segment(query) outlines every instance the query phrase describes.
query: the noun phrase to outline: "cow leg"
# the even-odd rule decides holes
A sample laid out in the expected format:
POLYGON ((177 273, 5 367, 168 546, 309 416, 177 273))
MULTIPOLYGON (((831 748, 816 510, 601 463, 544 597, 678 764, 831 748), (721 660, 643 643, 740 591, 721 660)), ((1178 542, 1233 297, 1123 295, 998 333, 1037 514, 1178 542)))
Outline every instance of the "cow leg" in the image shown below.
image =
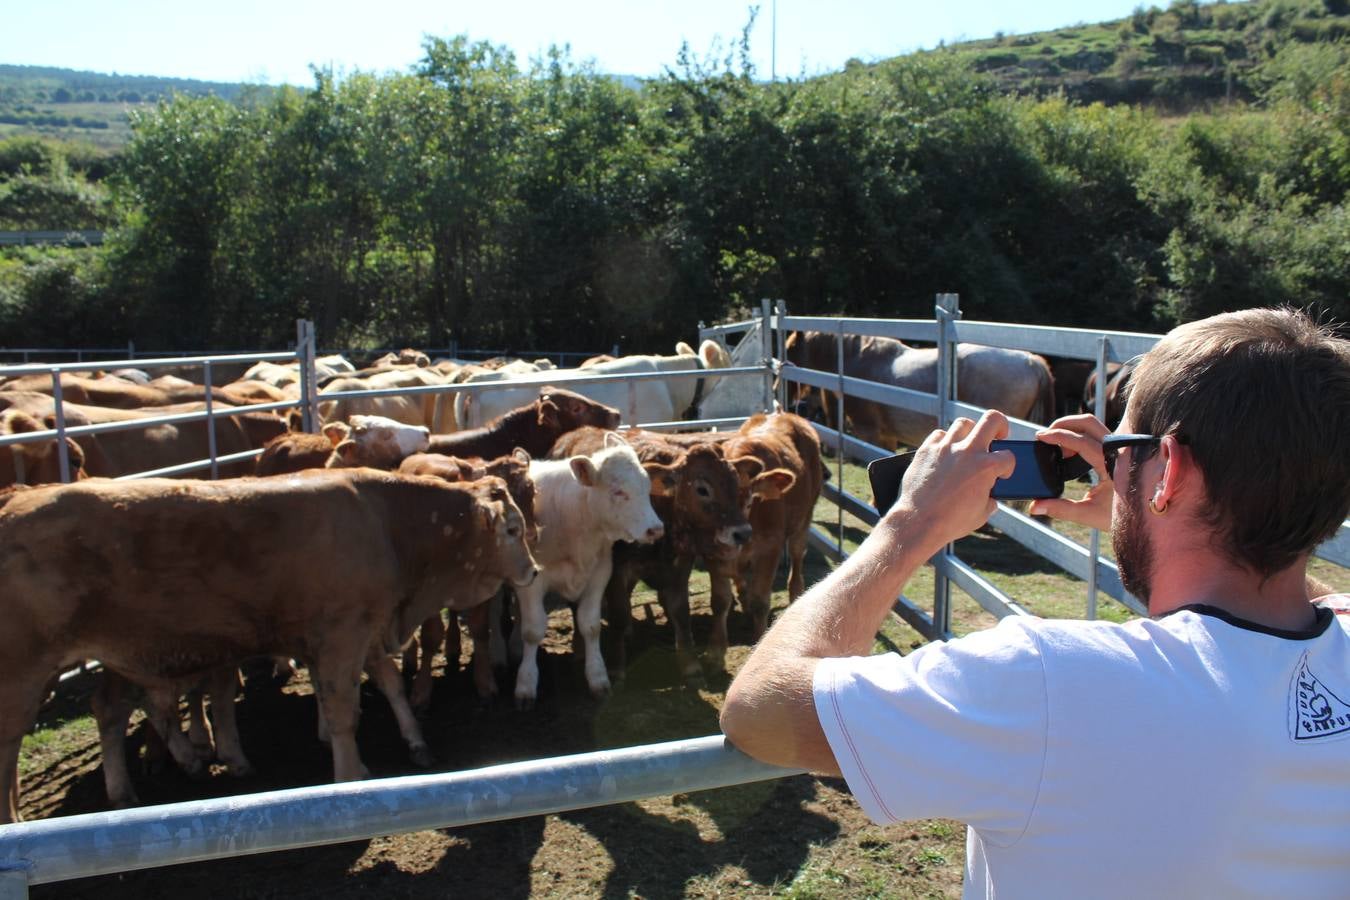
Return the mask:
POLYGON ((702 671, 694 649, 688 587, 689 577, 693 560, 680 558, 672 561, 671 568, 658 595, 662 606, 675 631, 676 662, 682 679, 689 687, 701 687, 703 682, 702 671))
POLYGON ((473 643, 472 670, 474 684, 477 695, 482 701, 490 703, 498 692, 491 656, 490 645, 492 638, 492 601, 481 603, 467 611, 463 614, 473 643))
POLYGON ((609 581, 612 570, 611 558, 607 553, 596 567, 582 593, 574 614, 575 628, 581 635, 585 653, 585 670, 588 686, 592 695, 597 698, 607 697, 612 690, 600 644, 601 624, 601 609, 605 588, 609 581))
POLYGON ((458 670, 460 657, 463 650, 460 624, 461 618, 460 613, 454 610, 450 610, 447 615, 444 642, 444 652, 447 663, 447 669, 453 672, 458 670))
POLYGON ((147 717, 151 725, 164 740, 171 756, 175 762, 190 778, 200 778, 207 773, 206 764, 197 754, 181 727, 178 709, 179 690, 173 688, 158 687, 146 689, 145 694, 147 717))
POLYGON ((727 626, 729 612, 734 600, 731 577, 724 572, 710 571, 711 593, 712 628, 708 639, 707 656, 710 668, 717 672, 725 671, 725 660, 729 642, 727 626))
POLYGON ((211 717, 214 725, 215 753, 219 762, 226 766, 230 775, 239 778, 250 776, 255 771, 244 753, 238 730, 235 703, 239 682, 238 669, 233 666, 218 667, 210 674, 208 688, 211 700, 211 717))
MULTIPOLYGON (((365 669, 389 703, 397 721, 400 733, 409 747, 411 760, 419 767, 428 768, 434 764, 434 759, 415 716, 404 692, 402 680, 391 657, 377 647, 373 647, 366 658, 365 669)), ((439 613, 435 619, 440 620, 439 613)))
POLYGON ((98 728, 105 788, 110 806, 115 809, 125 809, 139 804, 139 799, 131 782, 126 753, 126 733, 132 709, 132 703, 127 690, 129 685, 120 675, 105 669, 91 698, 91 706, 98 728))
POLYGON ((605 617, 609 626, 602 633, 602 645, 611 681, 616 687, 622 685, 626 676, 626 651, 632 628, 632 611, 631 598, 636 582, 627 565, 622 564, 614 569, 605 588, 604 601, 605 617))
POLYGON ((342 782, 360 780, 369 777, 369 772, 361 761, 355 739, 356 728, 359 717, 359 691, 361 671, 365 655, 363 651, 352 652, 352 647, 328 648, 323 662, 316 660, 310 665, 320 717, 321 728, 327 732, 331 743, 335 781, 342 782))
MULTIPOLYGON (((439 612, 425 619, 420 627, 416 642, 410 642, 410 648, 416 646, 420 652, 420 659, 414 679, 409 700, 412 709, 422 712, 429 707, 433 688, 432 673, 434 657, 446 636, 446 627, 439 612)), ((409 671, 407 667, 407 653, 405 652, 405 673, 409 671)))
POLYGON ((537 655, 547 630, 547 615, 544 604, 544 597, 547 587, 543 578, 536 577, 529 586, 515 589, 519 611, 519 626, 516 630, 520 635, 522 646, 522 655, 516 677, 515 696, 517 708, 524 709, 532 707, 537 699, 539 673, 537 655))
POLYGON ((197 757, 205 761, 210 761, 215 757, 214 742, 211 725, 206 715, 205 706, 205 692, 200 685, 189 690, 186 696, 188 705, 189 719, 188 739, 197 757))
POLYGON ((752 568, 740 597, 742 606, 751 619, 751 642, 755 643, 762 637, 767 628, 771 605, 773 580, 780 556, 780 549, 775 547, 770 550, 757 554, 752 560, 752 568))
POLYGON ((35 666, 28 669, 20 668, 8 677, 0 680, 0 708, 6 711, 0 719, 0 825, 19 822, 19 787, 18 764, 23 736, 35 721, 46 694, 44 688, 48 678, 46 672, 35 666))
POLYGON ((788 585, 789 602, 793 602, 805 591, 804 562, 808 545, 807 528, 790 536, 787 542, 790 561, 790 571, 788 585))

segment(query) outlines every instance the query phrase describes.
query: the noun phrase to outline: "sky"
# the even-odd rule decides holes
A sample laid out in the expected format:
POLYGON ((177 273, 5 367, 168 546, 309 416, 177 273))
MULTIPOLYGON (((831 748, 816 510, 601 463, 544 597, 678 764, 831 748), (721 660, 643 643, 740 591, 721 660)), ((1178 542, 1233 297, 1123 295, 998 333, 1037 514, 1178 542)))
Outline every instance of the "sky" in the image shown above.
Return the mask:
MULTIPOLYGON (((459 34, 511 48, 522 67, 553 44, 569 46, 574 61, 593 60, 599 73, 651 77, 673 64, 683 41, 700 57, 733 44, 748 21, 752 4, 709 0, 577 0, 573 3, 539 0, 380 0, 356 4, 342 2, 131 0, 125 3, 64 0, 60 4, 15 2, 0 17, 0 63, 50 66, 129 75, 150 75, 227 82, 311 85, 311 64, 338 72, 407 72, 419 61, 424 36, 450 37, 459 34)), ((815 0, 758 0, 759 13, 751 34, 752 58, 759 78, 808 76, 841 69, 850 57, 868 62, 950 42, 1037 31, 1127 17, 1141 0, 815 0)))

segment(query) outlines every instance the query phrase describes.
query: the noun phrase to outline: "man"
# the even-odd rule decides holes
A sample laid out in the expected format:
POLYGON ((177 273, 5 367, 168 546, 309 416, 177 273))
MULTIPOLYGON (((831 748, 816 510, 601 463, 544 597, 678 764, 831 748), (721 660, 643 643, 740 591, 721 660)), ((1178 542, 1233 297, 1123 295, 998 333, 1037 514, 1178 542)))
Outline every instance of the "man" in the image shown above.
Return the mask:
POLYGON ((1333 534, 1350 510, 1350 346, 1296 311, 1265 309, 1226 314, 1176 328, 1142 358, 1119 436, 1088 415, 1061 419, 1038 436, 1090 461, 1103 478, 1082 500, 1037 501, 1033 511, 1111 530, 1125 586, 1147 603, 1151 617, 1123 624, 1010 617, 988 631, 899 655, 862 656, 910 575, 942 546, 983 524, 994 509, 989 489, 1014 466, 1009 452, 988 452, 989 441, 1006 436, 1006 420, 995 411, 932 433, 905 475, 901 498, 852 557, 783 613, 733 681, 722 714, 722 728, 737 747, 767 762, 842 775, 875 822, 944 816, 968 823, 966 897, 1350 897, 1350 617, 1332 612, 1347 596, 1312 603, 1304 572, 1312 548, 1333 534))

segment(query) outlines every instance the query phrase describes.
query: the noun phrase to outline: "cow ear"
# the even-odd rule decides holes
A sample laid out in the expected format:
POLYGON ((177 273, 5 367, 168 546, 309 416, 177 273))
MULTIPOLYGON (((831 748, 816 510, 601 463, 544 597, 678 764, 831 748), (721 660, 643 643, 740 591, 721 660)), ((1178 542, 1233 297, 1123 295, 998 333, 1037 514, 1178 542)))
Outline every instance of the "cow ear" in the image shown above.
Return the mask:
POLYGON ((651 480, 650 494, 654 496, 668 496, 674 493, 678 489, 680 481, 680 470, 675 466, 667 465, 655 462, 649 462, 642 465, 651 480))
POLYGON ((538 415, 537 422, 540 427, 549 428, 555 428, 560 426, 560 412, 559 408, 552 400, 541 397, 538 406, 538 415))
POLYGON ((605 449, 621 446, 629 446, 627 441, 617 431, 606 431, 603 445, 605 449))
POLYGON ((730 461, 737 473, 739 479, 744 486, 750 484, 763 469, 763 464, 758 458, 751 456, 743 456, 730 461))
POLYGON ((679 341, 676 345, 675 350, 676 355, 681 356, 692 356, 696 355, 694 349, 687 343, 683 341, 679 341))
POLYGON ((501 502, 480 502, 478 505, 481 525, 484 530, 491 531, 495 529, 495 524, 501 513, 501 502))
POLYGON ((574 456, 569 461, 570 467, 577 480, 582 484, 589 487, 595 486, 598 481, 599 474, 595 465, 588 456, 574 456))
POLYGON ((532 461, 529 453, 523 448, 519 447, 515 447, 510 455, 512 459, 526 466, 532 461))
POLYGON ((788 470, 779 468, 766 472, 755 478, 752 484, 752 490, 755 495, 765 500, 779 499, 795 482, 796 478, 795 474, 788 470))
POLYGON ((708 339, 701 345, 699 354, 707 368, 725 368, 730 366, 730 358, 728 353, 715 341, 708 339))
POLYGON ((358 446, 354 440, 346 439, 337 444, 332 452, 345 462, 350 462, 357 456, 358 446))
POLYGON ((84 468, 87 459, 82 449, 74 439, 66 438, 72 480, 87 479, 88 475, 84 468))
POLYGON ((332 422, 322 426, 322 433, 329 438, 334 447, 338 446, 344 441, 350 438, 351 430, 349 426, 343 422, 332 422))

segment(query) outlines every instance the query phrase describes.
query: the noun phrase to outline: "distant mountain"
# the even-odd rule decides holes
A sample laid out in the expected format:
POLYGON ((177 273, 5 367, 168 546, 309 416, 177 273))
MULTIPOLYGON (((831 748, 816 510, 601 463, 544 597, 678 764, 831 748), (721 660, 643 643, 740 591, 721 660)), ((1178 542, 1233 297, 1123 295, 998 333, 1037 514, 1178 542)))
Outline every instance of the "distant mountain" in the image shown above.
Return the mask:
POLYGON ((64 68, 0 64, 0 103, 127 102, 153 102, 176 92, 194 95, 215 95, 233 101, 239 99, 245 91, 269 91, 270 87, 156 76, 110 74, 64 68))

